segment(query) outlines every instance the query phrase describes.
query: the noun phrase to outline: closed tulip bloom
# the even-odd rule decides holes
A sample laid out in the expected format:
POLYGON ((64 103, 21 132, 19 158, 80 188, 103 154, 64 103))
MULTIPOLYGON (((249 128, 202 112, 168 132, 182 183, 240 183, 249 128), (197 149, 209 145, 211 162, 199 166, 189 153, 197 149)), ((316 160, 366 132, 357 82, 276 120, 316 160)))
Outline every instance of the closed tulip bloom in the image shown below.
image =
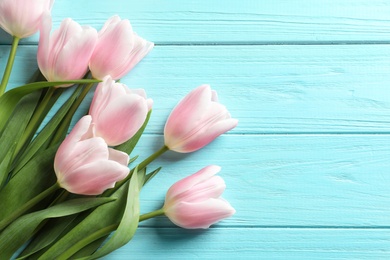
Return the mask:
POLYGON ((231 117, 226 107, 218 102, 217 93, 211 89, 209 85, 201 85, 189 93, 172 111, 165 125, 164 134, 165 144, 170 150, 182 153, 186 153, 195 151, 203 147, 208 144, 220 135, 232 129, 238 124, 238 120, 231 117))
POLYGON ((116 83, 111 77, 107 76, 97 87, 91 104, 89 113, 92 117, 94 127, 95 135, 103 138, 109 146, 115 146, 125 142, 131 138, 142 126, 152 105, 153 101, 146 98, 146 92, 142 89, 130 89, 125 85, 120 83, 116 83))
POLYGON ((97 79, 102 79, 109 74, 114 80, 119 79, 129 72, 130 70, 150 52, 154 45, 152 42, 147 41, 136 34, 133 31, 129 20, 123 20, 118 16, 114 16, 109 19, 98 33, 99 37, 97 45, 93 53, 89 66, 93 77, 97 79))
POLYGON ((189 229, 204 228, 202 229, 208 228, 213 224, 225 218, 232 216, 235 212, 234 208, 225 200, 220 197, 226 187, 223 179, 218 176, 213 176, 221 170, 219 166, 212 165, 206 167, 194 174, 183 179, 171 186, 166 195, 165 202, 163 208, 165 215, 175 224, 181 227, 189 229))
POLYGON ((72 193, 86 195, 96 195, 100 194, 107 189, 114 187, 115 183, 125 178, 129 174, 128 161, 128 155, 122 152, 109 148, 103 139, 99 137, 94 137, 91 123, 92 121, 91 116, 87 115, 80 119, 60 146, 55 156, 54 165, 55 172, 60 186, 72 193))
POLYGON ((37 32, 40 26, 42 17, 45 12, 49 12, 55 0, 0 0, 0 27, 10 34, 19 38, 24 38, 32 35, 37 32))
POLYGON ((94 28, 87 26, 81 26, 70 18, 64 19, 59 28, 50 35, 51 25, 51 20, 50 16, 45 16, 45 21, 41 28, 37 59, 38 59, 38 65, 42 73, 48 81, 76 80, 82 78, 86 73, 88 69, 88 64, 94 48, 97 42, 97 32, 94 28))

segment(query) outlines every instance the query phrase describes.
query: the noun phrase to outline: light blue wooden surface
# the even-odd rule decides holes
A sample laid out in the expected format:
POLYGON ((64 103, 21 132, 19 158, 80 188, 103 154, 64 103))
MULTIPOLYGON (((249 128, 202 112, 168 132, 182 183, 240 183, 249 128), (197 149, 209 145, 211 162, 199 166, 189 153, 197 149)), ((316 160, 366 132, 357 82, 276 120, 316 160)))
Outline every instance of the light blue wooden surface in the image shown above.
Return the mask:
MULTIPOLYGON (((166 154, 152 165, 163 165, 163 170, 141 193, 142 213, 161 207, 166 189, 177 180, 209 164, 222 165, 222 175, 228 186, 224 197, 230 201, 237 211, 235 215, 205 231, 178 229, 163 217, 142 223, 133 241, 105 259, 284 259, 390 259, 390 91, 390 1, 380 0, 273 0, 155 1, 56 0, 53 10, 54 28, 66 17, 99 29, 107 18, 115 14, 130 19, 135 31, 157 44, 152 53, 121 81, 132 87, 143 87, 154 100, 154 114, 136 152, 144 158, 162 144, 162 131, 165 119, 176 102, 191 89, 206 82, 218 91, 220 99, 230 109, 232 116, 239 119, 239 126, 201 151, 187 155, 166 154)), ((28 80, 34 71, 38 36, 21 41, 23 46, 19 49, 11 84, 17 86, 28 80)), ((0 69, 4 68, 10 40, 5 33, 0 32, 0 69)))

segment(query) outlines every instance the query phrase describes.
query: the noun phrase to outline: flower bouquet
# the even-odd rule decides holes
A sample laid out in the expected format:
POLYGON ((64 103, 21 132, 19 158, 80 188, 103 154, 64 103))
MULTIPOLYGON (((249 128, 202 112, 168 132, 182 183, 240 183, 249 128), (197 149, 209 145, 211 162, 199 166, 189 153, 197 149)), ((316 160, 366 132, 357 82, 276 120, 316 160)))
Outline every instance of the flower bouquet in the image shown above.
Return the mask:
POLYGON ((202 85, 194 89, 177 104, 166 121, 164 132, 164 146, 140 162, 132 153, 146 127, 152 111, 153 102, 143 89, 131 89, 118 81, 125 75, 151 51, 154 45, 133 32, 130 22, 117 16, 110 17, 99 32, 90 26, 82 26, 69 18, 64 20, 58 29, 52 32, 51 11, 54 0, 0 0, 0 27, 14 37, 0 87, 0 225, 0 259, 96 259, 106 255, 129 242, 136 232, 139 222, 164 214, 175 224, 184 228, 206 228, 224 218, 231 216, 235 211, 231 205, 220 197, 226 187, 223 179, 216 175, 220 170, 220 166, 210 165, 172 185, 167 192, 164 205, 155 211, 141 214, 139 197, 142 187, 151 180, 162 168, 150 169, 148 164, 168 150, 179 153, 189 153, 199 150, 219 136, 237 125, 237 120, 232 118, 226 108, 218 102, 217 93, 207 85, 202 85), (37 56, 38 69, 36 77, 32 82, 22 86, 8 86, 19 41, 36 33, 40 32, 37 56), (90 93, 94 95, 87 111, 82 111, 81 103, 89 102, 85 97, 90 93), (72 120, 78 120, 72 128, 72 120), (77 114, 85 114, 78 119, 77 114))

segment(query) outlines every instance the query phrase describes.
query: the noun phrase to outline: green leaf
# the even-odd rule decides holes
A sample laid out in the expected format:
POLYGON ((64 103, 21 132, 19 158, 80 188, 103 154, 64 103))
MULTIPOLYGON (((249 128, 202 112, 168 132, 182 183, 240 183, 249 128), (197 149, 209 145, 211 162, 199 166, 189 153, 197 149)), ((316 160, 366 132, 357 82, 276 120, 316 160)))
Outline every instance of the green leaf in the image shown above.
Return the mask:
POLYGON ((44 228, 37 228, 40 230, 39 234, 35 236, 33 240, 28 244, 20 254, 17 259, 35 259, 37 258, 35 254, 46 247, 53 243, 61 234, 72 222, 78 215, 71 215, 65 217, 52 219, 49 221, 46 220, 43 224, 44 228), (35 256, 31 258, 31 256, 35 256))
POLYGON ((114 202, 105 204, 96 208, 92 211, 81 214, 72 222, 76 225, 71 224, 69 227, 73 227, 65 233, 59 239, 42 253, 41 259, 58 259, 59 256, 65 252, 82 238, 87 237, 99 230, 111 225, 119 223, 123 214, 126 203, 127 191, 123 185, 122 187, 115 192, 110 198, 117 198, 114 202))
POLYGON ((46 209, 28 214, 21 217, 16 220, 5 229, 0 235, 0 251, 3 258, 8 260, 15 252, 15 251, 27 241, 41 222, 48 218, 55 218, 62 217, 78 213, 98 206, 116 200, 113 198, 84 198, 82 199, 78 199, 70 200, 46 209))
POLYGON ((68 81, 48 82, 36 82, 27 84, 11 90, 3 94, 0 98, 0 130, 3 129, 6 122, 10 116, 16 105, 22 97, 35 91, 43 88, 56 86, 68 84, 76 84, 93 83, 97 83, 101 80, 86 79, 81 80, 68 81))
POLYGON ((0 191, 2 188, 5 184, 8 178, 8 174, 9 170, 12 160, 14 152, 16 145, 16 143, 14 143, 14 145, 8 151, 8 152, 3 159, 0 164, 0 191))
POLYGON ((56 177, 53 170, 53 161, 57 146, 52 148, 40 153, 16 174, 0 192, 1 209, 0 212, 0 221, 16 210, 21 206, 34 197, 54 184, 56 180, 56 177))
MULTIPOLYGON (((3 129, 0 139, 1 148, 0 151, 0 158, 4 158, 9 155, 11 149, 15 149, 17 143, 23 134, 26 127, 29 121, 39 99, 39 93, 35 93, 25 97, 18 103, 17 108, 12 114, 11 118, 7 123, 5 129, 3 129)), ((3 168, 0 174, 0 179, 5 181, 9 173, 8 168, 3 168)), ((14 155, 13 153, 9 159, 8 163, 12 163, 14 155)), ((0 182, 0 187, 2 186, 0 182)))
MULTIPOLYGON (((60 124, 75 100, 81 91, 81 88, 77 88, 74 92, 68 99, 61 107, 51 119, 35 138, 20 157, 19 161, 16 162, 14 166, 15 168, 14 172, 18 172, 36 153, 41 151, 47 148, 47 144, 60 124)), ((67 133, 63 133, 64 137, 67 133)))
POLYGON ((149 173, 145 176, 145 179, 143 185, 146 185, 152 178, 156 176, 158 172, 163 168, 161 167, 160 167, 155 170, 149 173))
POLYGON ((134 235, 137 229, 139 221, 140 209, 139 200, 139 196, 140 188, 142 187, 143 181, 145 174, 145 170, 143 170, 138 173, 136 168, 134 171, 129 183, 127 184, 128 188, 126 207, 120 223, 117 229, 113 235, 101 249, 100 249, 89 258, 87 259, 96 259, 106 255, 128 243, 134 235))
POLYGON ((144 131, 147 125, 151 115, 152 111, 151 109, 148 113, 146 118, 142 126, 133 137, 126 142, 114 148, 116 149, 124 152, 130 155, 138 142, 144 131))

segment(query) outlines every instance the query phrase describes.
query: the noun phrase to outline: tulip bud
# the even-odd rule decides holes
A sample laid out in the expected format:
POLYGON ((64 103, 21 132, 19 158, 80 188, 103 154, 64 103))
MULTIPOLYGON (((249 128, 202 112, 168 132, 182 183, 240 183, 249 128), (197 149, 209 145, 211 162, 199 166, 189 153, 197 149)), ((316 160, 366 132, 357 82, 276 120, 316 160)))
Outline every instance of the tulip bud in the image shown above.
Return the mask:
POLYGON ((235 213, 234 208, 225 200, 220 197, 225 189, 225 183, 221 177, 215 176, 220 170, 219 166, 212 165, 204 168, 196 173, 177 182, 168 190, 163 208, 165 215, 175 224, 181 227, 189 229, 202 228, 207 228, 211 225, 225 218, 229 217, 235 213))
POLYGON ((92 118, 88 115, 80 119, 60 146, 56 154, 54 162, 54 168, 59 185, 70 192, 77 194, 88 195, 96 195, 100 194, 107 189, 114 187, 115 183, 125 178, 129 174, 128 161, 128 154, 109 148, 102 138, 93 136, 93 129, 91 124, 92 118))
POLYGON ((89 113, 92 117, 95 133, 95 135, 103 138, 109 146, 115 146, 125 142, 131 138, 142 126, 147 116, 148 111, 151 109, 153 101, 151 99, 147 99, 145 91, 142 89, 131 90, 125 85, 120 83, 116 83, 111 77, 107 76, 97 87, 91 104, 89 113))
POLYGON ((42 17, 45 12, 49 12, 55 0, 0 0, 0 27, 10 34, 19 38, 25 38, 32 35, 37 32, 41 24, 42 17))
POLYGON ((97 31, 91 27, 87 26, 81 26, 70 18, 65 19, 57 30, 50 36, 51 24, 51 16, 45 16, 45 21, 42 25, 39 42, 37 60, 38 58, 38 65, 42 73, 48 81, 76 80, 82 78, 86 73, 88 69, 88 64, 97 40, 97 31))
POLYGON ((170 150, 182 153, 186 153, 195 151, 203 147, 208 144, 220 135, 235 127, 238 123, 238 120, 231 117, 226 107, 219 103, 218 104, 217 93, 211 90, 210 86, 206 85, 202 85, 189 93, 174 109, 171 113, 165 125, 164 134, 165 144, 170 150))
POLYGON ((115 80, 119 79, 129 72, 141 59, 148 54, 153 47, 154 44, 145 40, 134 33, 129 20, 121 20, 119 16, 113 16, 106 22, 104 26, 99 32, 99 36, 97 45, 93 53, 89 66, 93 77, 97 79, 102 79, 109 74, 115 80))

